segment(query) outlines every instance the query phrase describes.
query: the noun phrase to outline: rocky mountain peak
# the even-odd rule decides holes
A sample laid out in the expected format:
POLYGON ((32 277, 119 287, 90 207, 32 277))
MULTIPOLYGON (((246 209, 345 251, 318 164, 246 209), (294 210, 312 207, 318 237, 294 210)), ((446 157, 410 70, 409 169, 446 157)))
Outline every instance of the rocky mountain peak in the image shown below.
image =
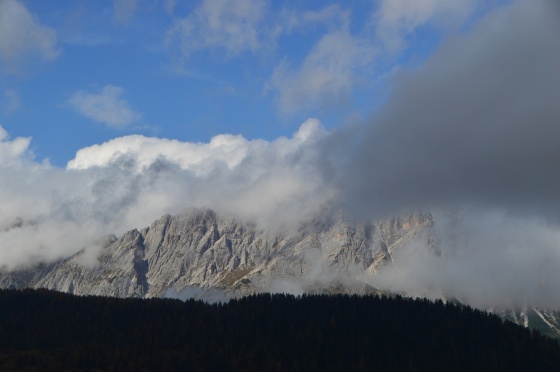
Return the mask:
POLYGON ((162 297, 170 291, 177 293, 190 288, 200 288, 204 290, 219 290, 231 295, 241 295, 269 290, 275 283, 284 281, 299 282, 313 290, 317 280, 324 286, 328 277, 336 278, 347 277, 350 271, 374 272, 379 267, 391 261, 393 251, 434 223, 429 214, 414 214, 385 221, 368 222, 359 224, 351 223, 340 213, 324 213, 295 230, 282 232, 257 229, 255 224, 243 222, 231 217, 219 216, 211 209, 193 209, 175 216, 165 215, 139 231, 135 229, 108 240, 98 256, 99 264, 92 267, 81 266, 74 256, 49 265, 39 271, 27 270, 1 274, 0 285, 4 287, 41 287, 80 294, 105 295, 121 297, 162 297))

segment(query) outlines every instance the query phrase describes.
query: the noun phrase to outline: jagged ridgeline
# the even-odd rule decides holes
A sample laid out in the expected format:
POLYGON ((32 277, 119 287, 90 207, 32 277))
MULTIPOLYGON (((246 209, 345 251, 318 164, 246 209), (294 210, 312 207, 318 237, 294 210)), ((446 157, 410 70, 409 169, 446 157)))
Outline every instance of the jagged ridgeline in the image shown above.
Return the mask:
POLYGON ((390 220, 358 224, 350 224, 339 214, 326 213, 297 229, 272 231, 259 229, 253 224, 241 222, 233 218, 223 217, 208 209, 192 209, 177 216, 166 215, 142 230, 131 230, 119 237, 111 237, 98 256, 98 260, 84 265, 83 252, 61 261, 26 269, 0 273, 0 286, 4 288, 46 288, 81 295, 99 295, 119 297, 164 297, 199 288, 209 293, 219 291, 230 297, 270 291, 291 292, 318 292, 375 293, 376 289, 356 280, 358 273, 373 273, 381 266, 392 260, 392 253, 434 223, 430 214, 415 214, 390 220))
MULTIPOLYGON (((419 243, 417 248, 428 250, 435 255, 440 255, 433 233, 434 222, 431 215, 418 213, 385 220, 362 223, 351 223, 340 213, 325 212, 296 229, 282 230, 267 230, 250 223, 219 215, 208 209, 191 209, 177 216, 165 215, 151 225, 140 230, 131 230, 119 237, 111 236, 95 256, 83 251, 59 261, 11 271, 0 270, 0 287, 17 289, 26 288, 44 288, 80 295, 97 295, 117 297, 151 298, 155 297, 196 298, 214 301, 263 292, 298 293, 334 293, 382 294, 387 292, 371 285, 373 275, 384 266, 398 263, 398 254, 411 242, 419 243)), ((554 309, 539 309, 528 304, 521 308, 493 309, 501 316, 522 325, 538 329, 549 336, 556 337, 560 336, 560 313, 554 309)))
POLYGON ((112 371, 135 370, 193 370, 340 371, 344 370, 499 371, 557 371, 560 364, 560 347, 556 341, 489 314, 460 305, 395 297, 330 295, 305 295, 299 298, 287 295, 255 295, 212 305, 192 300, 184 302, 170 299, 118 299, 106 297, 76 296, 44 290, 0 290, 0 370, 101 370, 112 371))

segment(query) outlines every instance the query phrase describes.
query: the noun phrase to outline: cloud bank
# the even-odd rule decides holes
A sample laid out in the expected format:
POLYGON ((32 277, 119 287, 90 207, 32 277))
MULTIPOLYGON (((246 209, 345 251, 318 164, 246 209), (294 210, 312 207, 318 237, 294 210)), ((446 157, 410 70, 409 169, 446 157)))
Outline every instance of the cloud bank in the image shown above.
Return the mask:
POLYGON ((332 143, 329 151, 338 146, 341 152, 335 155, 343 159, 350 145, 354 149, 346 159, 341 185, 343 204, 366 215, 371 210, 390 213, 403 209, 423 209, 455 204, 501 208, 513 213, 533 213, 541 217, 558 218, 560 175, 556 170, 560 152, 560 106, 556 104, 560 93, 560 46, 553 36, 560 33, 559 5, 551 1, 519 1, 508 7, 497 10, 482 19, 472 32, 451 38, 419 70, 399 73, 391 98, 386 106, 372 116, 366 125, 358 128, 351 128, 332 143))
POLYGON ((3 128, 0 134, 0 216, 0 265, 11 268, 67 256, 83 248, 94 247, 106 235, 112 233, 120 234, 129 229, 146 226, 165 213, 178 213, 189 206, 209 207, 219 212, 258 222, 261 227, 270 227, 292 225, 314 213, 333 194, 329 185, 320 181, 321 173, 314 167, 316 154, 308 149, 327 134, 317 120, 310 119, 290 138, 280 138, 274 141, 254 140, 250 141, 240 136, 226 135, 215 136, 209 143, 193 143, 138 136, 127 136, 81 150, 65 169, 53 167, 47 163, 36 163, 29 149, 30 138, 9 139, 3 128))
POLYGON ((439 256, 425 248, 425 241, 414 244, 394 257, 395 266, 389 266, 371 281, 379 287, 434 297, 456 297, 467 303, 486 308, 498 305, 522 305, 523 301, 544 306, 560 307, 560 192, 560 177, 556 167, 560 156, 560 109, 556 101, 560 94, 560 46, 553 35, 560 35, 560 6, 556 1, 519 1, 489 14, 468 33, 451 38, 418 70, 398 73, 389 103, 362 125, 347 129, 330 138, 323 158, 329 158, 326 174, 337 174, 338 205, 364 219, 375 215, 381 217, 413 210, 431 211, 434 215, 439 256))

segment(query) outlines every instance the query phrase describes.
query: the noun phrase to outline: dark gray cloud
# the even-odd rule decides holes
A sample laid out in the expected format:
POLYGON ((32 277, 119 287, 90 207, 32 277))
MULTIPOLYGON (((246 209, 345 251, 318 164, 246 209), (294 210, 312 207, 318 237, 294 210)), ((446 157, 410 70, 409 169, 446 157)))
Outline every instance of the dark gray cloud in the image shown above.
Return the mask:
POLYGON ((560 2, 546 0, 520 1, 489 14, 469 32, 448 39, 439 51, 417 70, 398 74, 393 94, 385 107, 373 115, 366 126, 347 129, 348 133, 338 133, 328 146, 329 155, 342 163, 341 190, 341 203, 364 216, 370 213, 391 214, 404 209, 429 209, 448 205, 463 204, 502 208, 511 212, 528 212, 560 219, 560 70, 560 2))
POLYGON ((496 306, 520 306, 524 303, 557 308, 560 304, 559 268, 560 262, 560 92, 560 2, 552 0, 519 0, 489 13, 468 31, 447 39, 435 54, 416 70, 397 72, 391 96, 386 104, 364 123, 334 133, 323 143, 325 179, 335 179, 339 206, 361 218, 388 217, 410 210, 423 210, 433 212, 435 223, 432 233, 436 238, 440 256, 426 248, 425 240, 412 242, 408 248, 394 254, 394 264, 386 267, 371 279, 373 286, 428 297, 455 297, 466 303, 485 308, 496 306))

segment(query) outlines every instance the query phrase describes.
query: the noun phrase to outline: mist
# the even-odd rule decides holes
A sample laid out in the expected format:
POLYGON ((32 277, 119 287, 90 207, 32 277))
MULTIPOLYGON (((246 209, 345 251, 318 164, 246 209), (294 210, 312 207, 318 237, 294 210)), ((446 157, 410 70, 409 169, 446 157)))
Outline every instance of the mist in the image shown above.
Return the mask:
POLYGON ((415 243, 395 256, 394 264, 372 279, 372 283, 388 289, 432 297, 454 297, 475 306, 508 305, 529 302, 546 306, 560 307, 560 192, 560 174, 557 169, 560 158, 560 47, 560 3, 551 1, 517 1, 506 7, 491 12, 468 32, 450 37, 424 65, 416 70, 398 73, 388 104, 370 117, 366 123, 343 130, 340 136, 330 138, 326 153, 332 156, 325 167, 327 175, 340 170, 337 185, 339 207, 360 218, 381 217, 418 210, 433 212, 440 256, 425 248, 425 241, 415 243))
POLYGON ((416 239, 393 254, 393 264, 382 268, 374 277, 367 277, 363 279, 380 289, 421 297, 447 300, 454 299, 466 304, 484 309, 499 308, 520 308, 525 305, 560 308, 560 290, 559 283, 560 251, 558 246, 560 231, 557 226, 546 224, 536 218, 514 218, 501 211, 480 210, 472 208, 455 211, 438 211, 434 213, 434 229, 426 233, 436 237, 435 249, 426 249, 426 239, 416 239))

